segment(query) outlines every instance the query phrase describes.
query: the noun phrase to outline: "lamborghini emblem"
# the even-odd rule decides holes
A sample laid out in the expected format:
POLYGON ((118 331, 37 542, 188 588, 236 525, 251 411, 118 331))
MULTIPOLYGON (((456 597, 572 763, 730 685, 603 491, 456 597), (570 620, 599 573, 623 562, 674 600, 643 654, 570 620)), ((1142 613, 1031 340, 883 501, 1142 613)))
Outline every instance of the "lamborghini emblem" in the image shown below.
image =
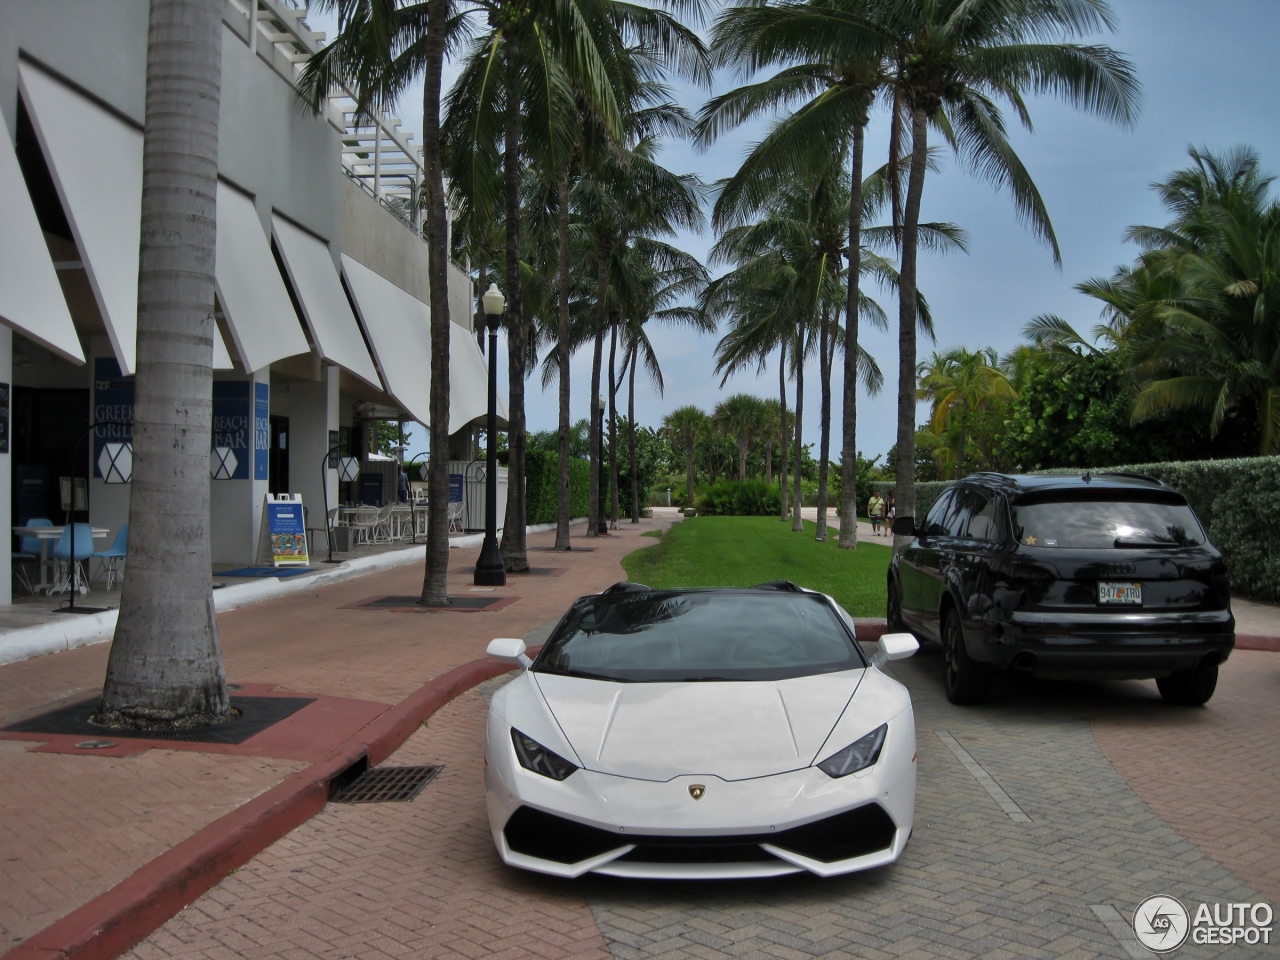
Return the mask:
POLYGON ((688 787, 689 794, 695 801, 700 800, 705 795, 706 789, 705 785, 699 784, 693 784, 688 787))

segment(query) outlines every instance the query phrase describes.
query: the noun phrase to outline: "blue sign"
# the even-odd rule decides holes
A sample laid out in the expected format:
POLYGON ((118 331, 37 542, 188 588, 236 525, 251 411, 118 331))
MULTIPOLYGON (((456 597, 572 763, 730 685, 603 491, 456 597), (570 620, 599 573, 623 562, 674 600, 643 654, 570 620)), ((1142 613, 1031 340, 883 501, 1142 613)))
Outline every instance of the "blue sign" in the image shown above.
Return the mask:
POLYGON ((234 457, 235 466, 227 479, 242 480, 249 478, 250 433, 251 427, 248 381, 215 381, 212 386, 212 447, 228 448, 234 457))
POLYGON ((273 564, 278 566, 284 564, 298 564, 305 565, 309 562, 303 505, 300 499, 280 502, 269 499, 265 503, 273 564))
POLYGON ((94 362, 93 422, 112 421, 125 425, 106 425, 94 428, 93 451, 93 476, 102 480, 103 475, 98 464, 103 447, 108 442, 130 442, 132 438, 132 425, 134 418, 134 377, 123 375, 118 363, 113 357, 97 357, 94 362))
POLYGON ((464 475, 456 473, 449 473, 449 495, 448 499, 450 503, 464 503, 464 475))
POLYGON ((253 475, 255 480, 267 480, 269 476, 270 425, 269 420, 269 384, 264 382, 254 382, 254 444, 254 464, 253 475))

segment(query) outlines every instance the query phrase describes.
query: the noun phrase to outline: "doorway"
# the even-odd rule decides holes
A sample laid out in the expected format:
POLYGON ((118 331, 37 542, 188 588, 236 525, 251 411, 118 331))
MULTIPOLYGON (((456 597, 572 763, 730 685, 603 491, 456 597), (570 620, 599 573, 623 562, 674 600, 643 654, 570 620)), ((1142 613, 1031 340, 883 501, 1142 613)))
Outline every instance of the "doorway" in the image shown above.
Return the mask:
POLYGON ((276 496, 290 492, 289 481, 289 417, 270 416, 270 433, 268 489, 270 493, 276 496))

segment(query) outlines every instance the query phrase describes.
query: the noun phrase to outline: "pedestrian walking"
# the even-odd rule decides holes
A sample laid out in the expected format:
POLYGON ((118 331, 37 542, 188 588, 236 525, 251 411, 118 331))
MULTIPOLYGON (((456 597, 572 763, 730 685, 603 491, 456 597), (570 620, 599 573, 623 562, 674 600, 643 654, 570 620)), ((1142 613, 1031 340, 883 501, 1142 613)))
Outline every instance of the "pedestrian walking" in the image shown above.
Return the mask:
POLYGON ((896 516, 896 505, 894 495, 892 493, 887 494, 886 517, 886 536, 891 535, 893 522, 896 516))
POLYGON ((878 491, 874 491, 868 503, 868 515, 872 526, 873 536, 880 536, 882 526, 887 510, 887 502, 878 491))

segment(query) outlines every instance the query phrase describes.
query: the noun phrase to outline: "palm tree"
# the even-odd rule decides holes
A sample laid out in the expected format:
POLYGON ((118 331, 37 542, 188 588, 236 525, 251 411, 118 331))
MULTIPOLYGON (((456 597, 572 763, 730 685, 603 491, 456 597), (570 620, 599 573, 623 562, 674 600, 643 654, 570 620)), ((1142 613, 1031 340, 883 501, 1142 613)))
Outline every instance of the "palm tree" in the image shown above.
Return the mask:
POLYGON ((448 288, 448 226, 441 147, 440 116, 443 66, 449 33, 458 26, 451 18, 451 0, 425 0, 401 4, 366 0, 315 0, 319 10, 337 9, 341 28, 334 41, 307 60, 299 79, 300 96, 318 114, 328 93, 350 88, 359 97, 358 112, 377 111, 390 107, 420 74, 423 81, 423 147, 430 312, 431 370, 429 407, 430 457, 428 468, 428 529, 421 603, 434 606, 448 605, 448 438, 450 383, 450 322, 448 288))
POLYGON ((909 142, 910 157, 906 194, 901 216, 901 280, 899 302, 899 348, 897 506, 899 516, 914 515, 917 282, 920 211, 928 159, 928 127, 937 127, 964 162, 982 178, 1011 192, 1018 214, 1051 248, 1055 263, 1061 263, 1056 238, 1037 188, 1007 138, 1004 118, 996 99, 1004 100, 1029 130, 1031 125, 1023 94, 1054 94, 1075 107, 1127 125, 1136 118, 1140 90, 1129 61, 1107 46, 1067 42, 1102 30, 1114 31, 1115 21, 1107 0, 1007 0, 1001 3, 975 3, 970 0, 877 0, 872 17, 847 17, 847 31, 829 30, 826 42, 862 52, 891 40, 894 69, 890 161, 896 171, 902 146, 909 142))
POLYGON ((973 351, 960 347, 934 356, 929 362, 922 364, 919 373, 919 397, 932 400, 932 424, 935 434, 941 435, 944 427, 953 426, 957 432, 954 473, 957 478, 965 475, 967 432, 972 412, 986 409, 1002 400, 1010 400, 1017 396, 1000 365, 994 347, 973 351))
POLYGON ((693 506, 694 484, 694 455, 697 444, 706 426, 708 419, 705 413, 696 406, 687 405, 676 409, 663 418, 663 429, 673 444, 684 453, 686 468, 686 506, 693 506))
POLYGON ((746 459, 752 443, 765 428, 767 414, 762 399, 751 394, 739 393, 731 396, 717 404, 712 418, 720 432, 734 437, 738 451, 738 477, 740 481, 746 479, 746 459))
POLYGON ((148 34, 137 336, 137 368, 133 434, 134 466, 130 504, 129 578, 125 581, 97 719, 106 724, 148 728, 215 723, 227 718, 230 708, 210 585, 210 499, 208 461, 211 438, 215 224, 221 67, 222 7, 220 0, 152 0, 148 34))

